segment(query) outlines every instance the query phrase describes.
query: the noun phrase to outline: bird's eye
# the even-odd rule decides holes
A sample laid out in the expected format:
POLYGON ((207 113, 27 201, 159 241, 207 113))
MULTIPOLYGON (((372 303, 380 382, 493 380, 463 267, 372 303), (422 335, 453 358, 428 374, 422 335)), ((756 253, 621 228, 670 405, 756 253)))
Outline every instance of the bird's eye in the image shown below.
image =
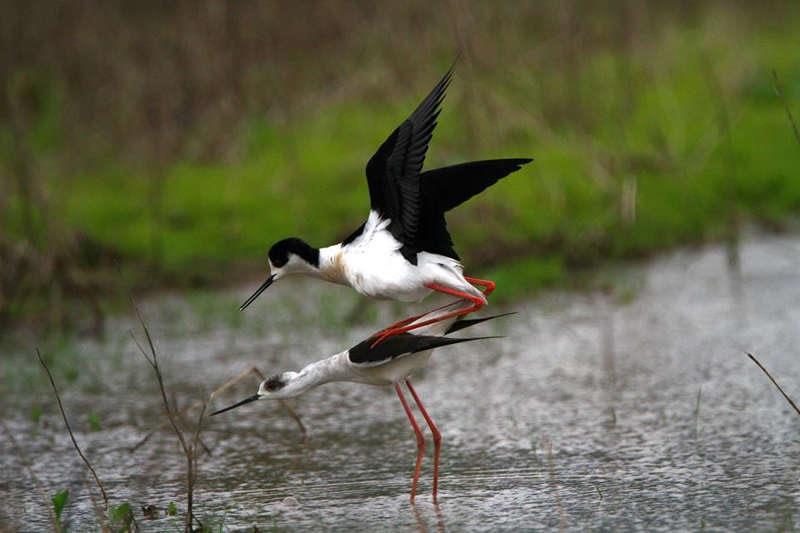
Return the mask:
POLYGON ((285 384, 279 375, 274 375, 267 380, 264 384, 264 388, 268 391, 272 392, 278 390, 284 386, 285 384))
POLYGON ((268 261, 271 266, 275 268, 282 268, 288 261, 288 253, 281 250, 276 249, 275 248, 271 249, 268 255, 268 261))

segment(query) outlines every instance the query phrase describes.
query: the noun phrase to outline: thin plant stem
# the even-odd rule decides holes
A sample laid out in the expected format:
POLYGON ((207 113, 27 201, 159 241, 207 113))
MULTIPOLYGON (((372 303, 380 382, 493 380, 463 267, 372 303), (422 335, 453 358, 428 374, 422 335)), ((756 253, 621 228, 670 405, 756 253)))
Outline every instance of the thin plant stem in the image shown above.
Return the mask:
POLYGON ((748 357, 761 369, 772 382, 795 411, 800 416, 800 409, 797 405, 788 395, 781 387, 777 382, 767 370, 758 360, 755 356, 748 352, 747 353, 748 357))
MULTIPOLYGON (((159 364, 157 351, 148 328, 137 306, 134 303, 134 308, 145 335, 150 353, 149 357, 131 331, 131 336, 141 353, 153 370, 157 381, 164 409, 170 424, 179 442, 187 461, 187 511, 184 529, 188 532, 192 530, 193 513, 194 465, 194 453, 177 424, 175 417, 168 400, 162 375, 159 364)), ((201 418, 204 413, 204 406, 201 418)))
POLYGON ((88 469, 91 473, 102 495, 104 501, 105 509, 108 510, 108 498, 104 487, 96 472, 88 460, 83 453, 74 436, 63 407, 62 402, 53 377, 38 348, 37 347, 36 352, 39 361, 47 374, 56 398, 60 412, 74 447, 88 469))

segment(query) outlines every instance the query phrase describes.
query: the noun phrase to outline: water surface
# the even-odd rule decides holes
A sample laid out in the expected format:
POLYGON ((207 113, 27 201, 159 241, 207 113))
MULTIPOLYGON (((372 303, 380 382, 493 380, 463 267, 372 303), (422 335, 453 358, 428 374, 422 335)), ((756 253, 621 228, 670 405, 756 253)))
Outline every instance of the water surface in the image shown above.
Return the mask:
MULTIPOLYGON (((440 349, 414 383, 444 435, 439 506, 430 503, 430 456, 424 466, 417 505, 410 505, 407 496, 415 452, 414 438, 392 389, 350 384, 326 385, 293 402, 308 428, 309 441, 303 445, 296 425, 277 404, 259 402, 210 420, 202 439, 212 454, 201 458, 197 502, 199 516, 225 528, 462 530, 577 529, 791 529, 800 527, 800 420, 743 352, 754 352, 796 399, 800 397, 800 239, 759 237, 742 245, 740 271, 732 270, 724 248, 683 251, 612 275, 612 290, 579 294, 555 292, 512 306, 518 315, 471 329, 463 334, 500 334, 506 338, 440 349)), ((379 325, 399 318, 409 308, 392 304, 372 305, 360 313, 360 300, 343 288, 279 283, 242 315, 236 309, 251 287, 217 293, 164 295, 141 304, 162 357, 168 387, 182 406, 204 396, 228 378, 256 364, 265 374, 292 369, 355 344, 379 325)), ((161 430, 133 453, 128 450, 163 420, 153 376, 127 334, 137 324, 129 317, 110 322, 106 339, 45 343, 76 434, 116 502, 129 501, 136 508, 139 526, 154 531, 174 528, 175 518, 145 519, 137 509, 145 504, 183 503, 184 462, 170 433, 161 430)), ((96 528, 84 468, 73 452, 47 388, 29 350, 16 349, 4 356, 1 416, 24 451, 18 454, 0 425, 0 487, 3 497, 2 524, 11 529, 38 530, 49 524, 42 500, 23 465, 26 459, 48 493, 69 487, 73 499, 64 514, 75 530, 96 528)), ((250 378, 215 402, 216 408, 255 392, 256 378, 250 378)))

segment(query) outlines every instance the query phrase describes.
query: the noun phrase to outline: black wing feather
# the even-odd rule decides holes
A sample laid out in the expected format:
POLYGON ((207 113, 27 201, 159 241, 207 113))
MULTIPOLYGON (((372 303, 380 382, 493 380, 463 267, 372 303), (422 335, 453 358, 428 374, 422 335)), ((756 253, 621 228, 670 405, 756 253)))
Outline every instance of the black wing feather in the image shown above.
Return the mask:
POLYGON ((470 162, 427 171, 421 174, 420 179, 424 200, 443 212, 449 211, 481 192, 501 179, 518 170, 525 164, 531 162, 531 158, 516 158, 514 159, 501 159, 470 162))
POLYGON ((517 314, 517 312, 510 312, 491 316, 472 319, 461 319, 453 323, 445 333, 446 336, 452 333, 478 324, 487 321, 512 315, 517 314))
POLYGON ((452 239, 447 229, 444 213, 468 200, 506 176, 518 170, 532 159, 525 158, 478 161, 465 163, 423 172, 420 177, 423 201, 422 229, 417 236, 417 249, 459 260, 459 256, 454 249, 452 239))
MULTIPOLYGON (((532 159, 505 159, 473 162, 422 172, 425 157, 453 71, 452 66, 414 111, 381 145, 366 165, 366 171, 372 209, 385 219, 390 219, 389 231, 402 244, 401 253, 411 264, 416 264, 418 251, 425 251, 459 259, 447 229, 444 214, 516 170, 532 159)), ((358 229, 349 239, 353 240, 361 233, 358 229)))
POLYGON ((435 128, 440 106, 452 77, 453 66, 448 71, 412 114, 387 138, 367 164, 366 171, 372 209, 376 211, 383 217, 392 221, 389 229, 396 238, 414 253, 415 260, 417 235, 421 226, 421 217, 423 206, 420 176, 428 146, 435 128))
POLYGON ((349 350, 349 358, 351 363, 369 366, 386 363, 396 358, 443 346, 478 340, 497 338, 495 337, 451 338, 440 336, 427 336, 405 333, 388 337, 375 347, 371 347, 376 337, 371 337, 360 343, 349 350))

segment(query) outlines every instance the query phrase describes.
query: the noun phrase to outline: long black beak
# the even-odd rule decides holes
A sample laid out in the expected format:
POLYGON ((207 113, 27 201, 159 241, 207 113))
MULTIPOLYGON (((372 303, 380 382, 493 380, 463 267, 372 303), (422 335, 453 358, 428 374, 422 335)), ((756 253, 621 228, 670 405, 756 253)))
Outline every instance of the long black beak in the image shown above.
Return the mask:
POLYGON ((232 405, 216 411, 209 416, 214 416, 221 413, 228 411, 259 399, 259 394, 254 395, 249 397, 232 405))
POLYGON ((276 275, 272 274, 259 287, 240 307, 240 311, 242 311, 248 307, 257 297, 273 283, 275 276, 276 275))

